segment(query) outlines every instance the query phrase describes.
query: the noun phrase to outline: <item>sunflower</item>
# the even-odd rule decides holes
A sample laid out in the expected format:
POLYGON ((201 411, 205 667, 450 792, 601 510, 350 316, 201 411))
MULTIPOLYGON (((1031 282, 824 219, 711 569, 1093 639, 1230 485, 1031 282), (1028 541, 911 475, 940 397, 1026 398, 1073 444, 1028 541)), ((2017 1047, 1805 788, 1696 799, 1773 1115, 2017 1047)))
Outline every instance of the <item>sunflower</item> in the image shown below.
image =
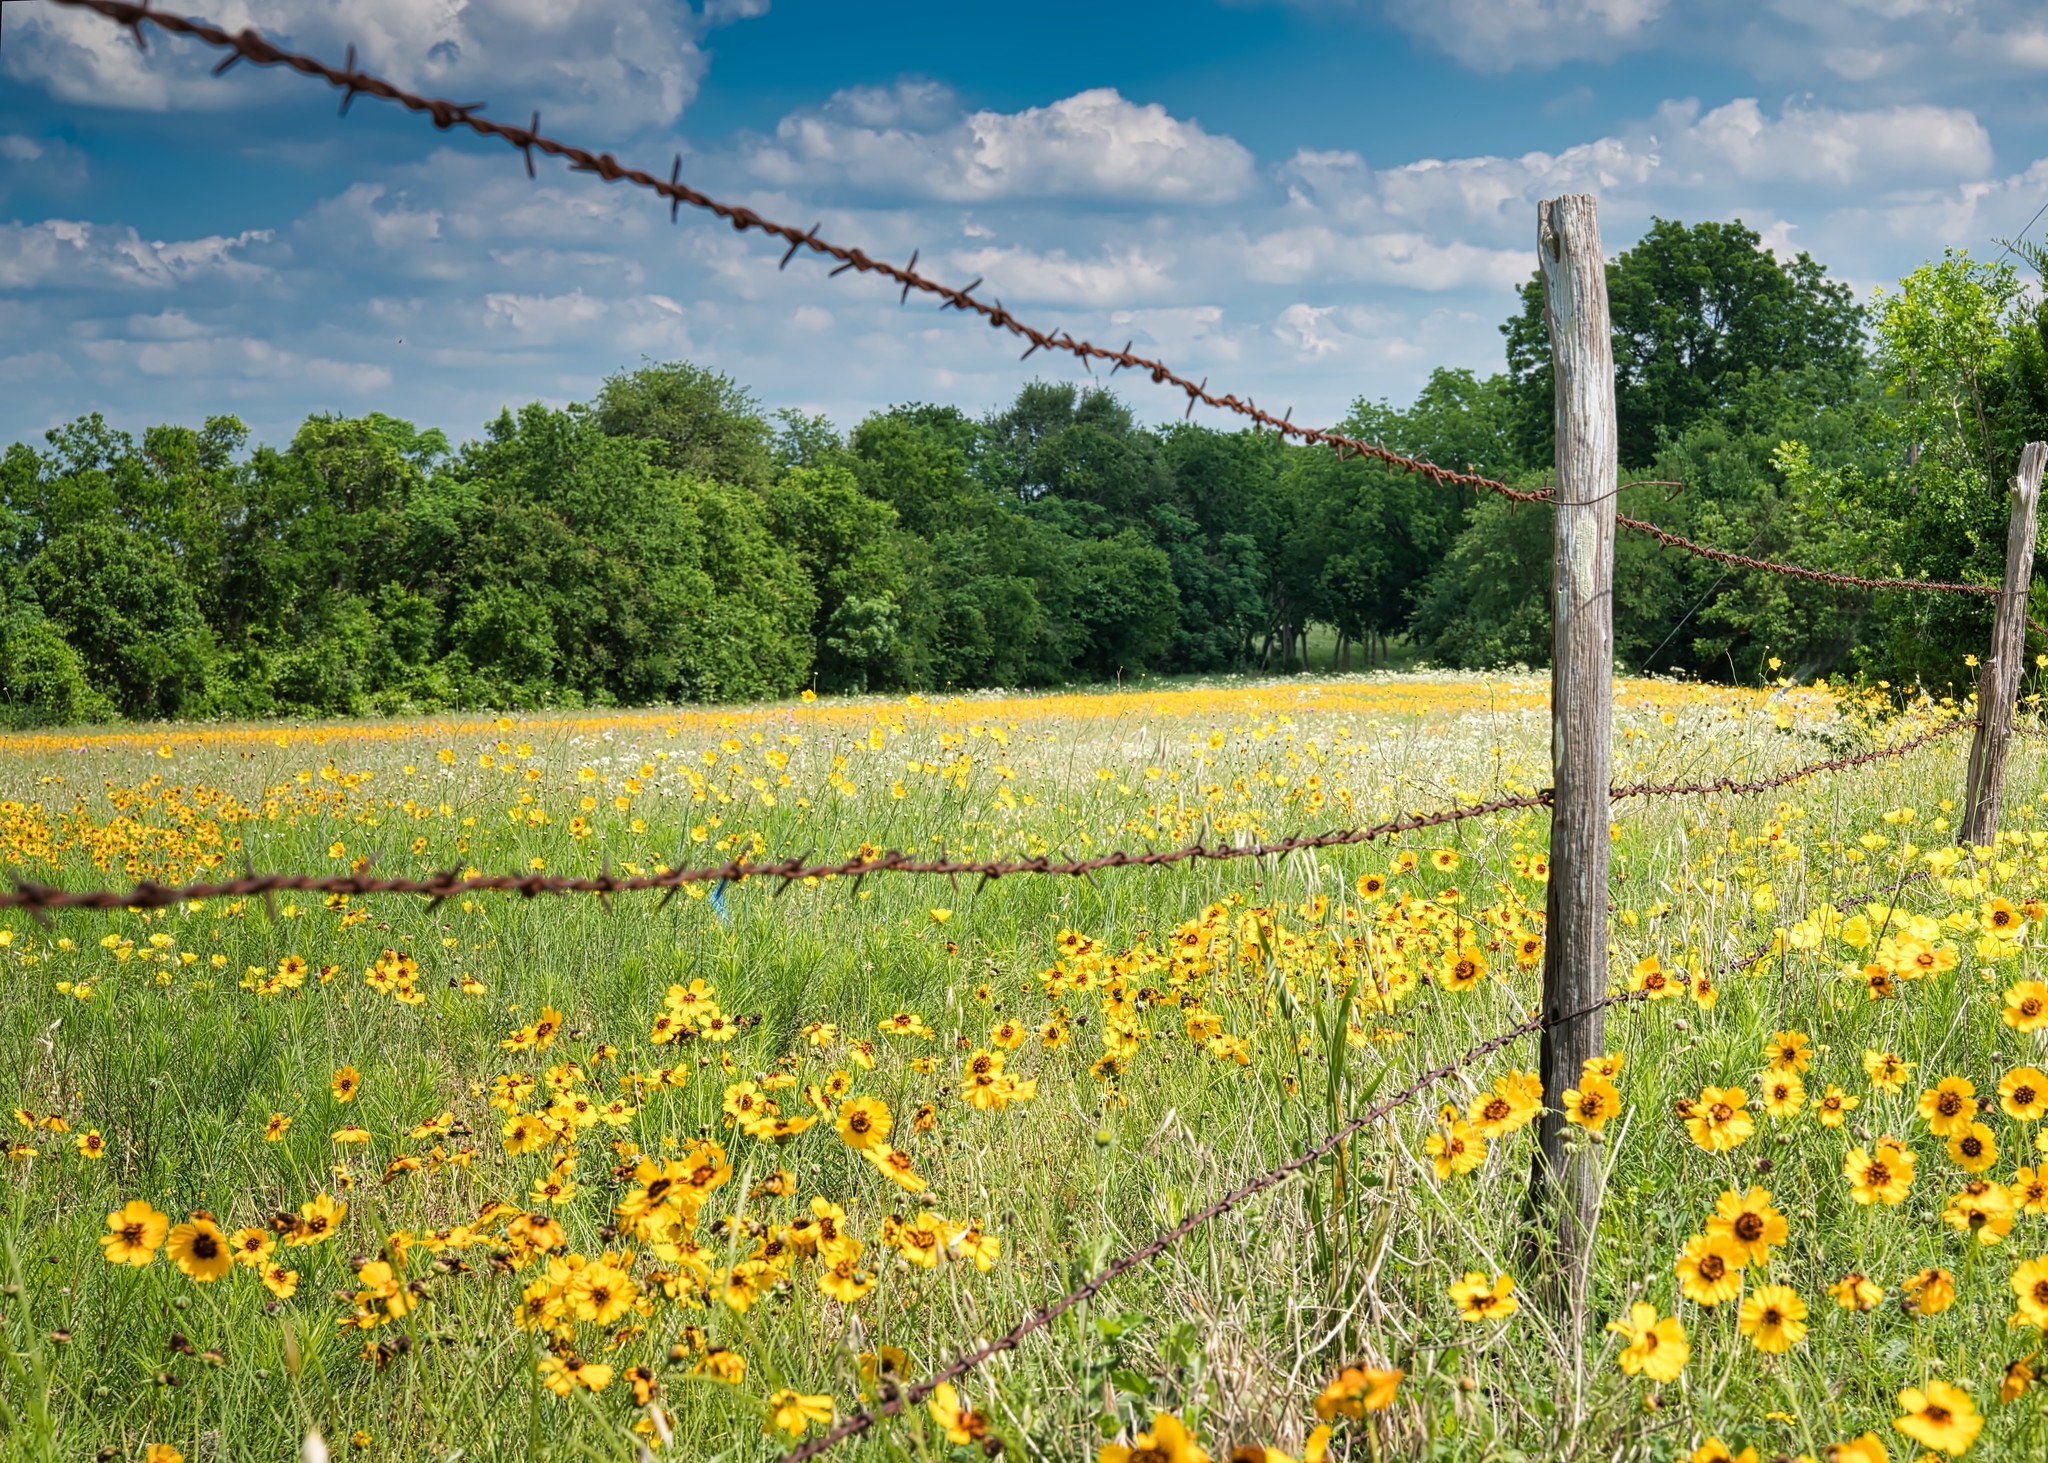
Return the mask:
POLYGON ((1730 1240, 1709 1234, 1696 1234, 1688 1239, 1674 1267, 1683 1297, 1700 1305, 1713 1306, 1734 1298, 1741 1290, 1741 1275, 1747 1260, 1747 1251, 1730 1240))
POLYGON ((1658 1319, 1655 1306, 1644 1302, 1634 1302, 1627 1319, 1609 1322, 1607 1329, 1625 1337, 1629 1343, 1619 1356, 1619 1364, 1627 1375, 1644 1375, 1661 1382, 1674 1380, 1682 1371, 1689 1356, 1689 1348, 1682 1325, 1676 1317, 1658 1319))
POLYGON ((1749 1336, 1759 1349, 1768 1353, 1782 1353, 1803 1339, 1807 1330, 1806 1319, 1808 1312, 1805 1303, 1791 1287, 1778 1284, 1766 1284, 1760 1286, 1743 1301, 1737 1323, 1742 1334, 1749 1336))
POLYGON ((189 1221, 171 1228, 167 1235, 166 1254, 181 1270, 197 1283, 209 1283, 228 1273, 236 1259, 226 1237, 212 1218, 202 1212, 195 1213, 189 1221))
POLYGON ((1893 1423, 1897 1430, 1927 1447, 1958 1456, 1968 1449, 1982 1428, 1983 1422, 1969 1393, 1939 1378, 1929 1379, 1925 1389, 1908 1387, 1898 1394, 1898 1403, 1903 1415, 1893 1423))
POLYGON ((106 1215, 107 1233, 99 1237, 106 1257, 111 1263, 145 1267, 153 1261, 157 1249, 164 1244, 169 1225, 169 1218, 144 1200, 130 1200, 121 1208, 106 1215))
POLYGON ((1845 1158, 1843 1173, 1852 1185, 1852 1198, 1859 1204, 1881 1203, 1889 1207, 1902 1203, 1914 1178, 1915 1158, 1911 1151, 1888 1139, 1880 1139, 1874 1153, 1861 1146, 1852 1148, 1845 1158))
POLYGON ((1710 1152, 1726 1152, 1747 1140, 1755 1131, 1755 1120, 1746 1107, 1746 1095, 1741 1088, 1719 1088, 1706 1086, 1685 1119, 1689 1135, 1698 1146, 1710 1152))
POLYGON ((1458 1307, 1461 1319, 1468 1322, 1479 1322, 1496 1317, 1504 1319, 1514 1314, 1519 1308, 1519 1301, 1514 1294, 1514 1280, 1506 1274, 1498 1274, 1490 1282, 1482 1272, 1467 1272, 1461 1280, 1449 1286, 1449 1296, 1458 1307))

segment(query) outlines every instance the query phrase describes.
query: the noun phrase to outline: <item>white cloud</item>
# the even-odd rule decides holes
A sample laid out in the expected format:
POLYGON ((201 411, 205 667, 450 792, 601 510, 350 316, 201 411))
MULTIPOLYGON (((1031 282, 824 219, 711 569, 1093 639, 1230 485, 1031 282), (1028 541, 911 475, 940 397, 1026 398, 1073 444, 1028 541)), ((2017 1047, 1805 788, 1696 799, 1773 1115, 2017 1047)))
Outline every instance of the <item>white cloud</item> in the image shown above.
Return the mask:
POLYGON ((1667 14, 1669 0, 1387 0, 1388 18, 1469 66, 1486 71, 1505 71, 1520 66, 1542 67, 1573 59, 1606 59, 1647 43, 1657 22, 1667 14))
POLYGON ((974 276, 988 279, 1006 302, 1103 307, 1158 298, 1170 285, 1169 259, 1137 245, 1115 248, 1094 259, 1075 259, 1062 249, 1040 252, 1015 245, 955 252, 948 260, 963 281, 974 276))
POLYGON ((1028 198, 1086 198, 1128 203, 1212 203, 1241 198, 1254 183, 1252 154, 1233 139, 1208 133, 1197 122, 1175 118, 1158 104, 1136 105, 1111 88, 1098 88, 1014 113, 979 111, 962 115, 949 92, 926 82, 895 87, 840 92, 820 109, 784 117, 771 138, 757 139, 746 151, 750 171, 772 185, 827 184, 957 202, 982 202, 1028 198))
MULTIPOLYGON (((359 64, 405 87, 471 100, 480 94, 511 114, 535 105, 565 121, 604 119, 629 129, 674 121, 694 98, 705 69, 704 35, 710 27, 766 13, 769 0, 709 0, 701 13, 673 0, 412 0, 217 0, 208 16, 230 32, 251 26, 278 42, 339 63, 349 45, 357 47, 359 64)), ((90 12, 36 4, 11 11, 5 69, 69 102, 148 109, 236 106, 262 94, 247 77, 216 82, 206 74, 222 54, 152 32, 148 51, 139 51, 123 29, 90 12)))
POLYGON ((181 241, 146 241, 131 227, 47 218, 35 224, 0 222, 0 289, 123 288, 169 289, 213 277, 246 284, 266 277, 270 270, 246 256, 253 246, 270 244, 274 231, 260 230, 181 241))
POLYGON ((1699 116, 1696 104, 1667 105, 1658 121, 1706 168, 1721 163, 1739 179, 1828 184, 1842 189, 1874 181, 1893 187, 1922 179, 1967 177, 1987 173, 1994 157, 1990 134, 1969 110, 1912 104, 1858 111, 1787 105, 1776 119, 1767 119, 1755 99, 1739 99, 1699 116))

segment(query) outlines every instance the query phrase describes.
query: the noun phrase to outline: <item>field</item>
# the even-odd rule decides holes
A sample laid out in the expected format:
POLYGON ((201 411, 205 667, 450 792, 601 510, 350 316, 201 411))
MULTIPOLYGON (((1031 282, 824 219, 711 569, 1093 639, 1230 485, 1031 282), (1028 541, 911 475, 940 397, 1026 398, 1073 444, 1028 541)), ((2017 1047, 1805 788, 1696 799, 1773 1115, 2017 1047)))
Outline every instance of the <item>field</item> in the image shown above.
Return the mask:
MULTIPOLYGON (((16 1109, 6 1179, 0 1450, 10 1459, 278 1460, 316 1429, 335 1458, 768 1460, 988 1337, 1409 1080, 1531 1014, 1540 965, 1547 820, 1537 809, 1339 850, 983 884, 901 875, 616 897, 255 899, 3 921, 0 1081, 16 1109)), ((914 1411, 840 1444, 832 1457, 1122 1459, 1630 1458, 2044 1456, 2048 1435, 2031 1375, 2048 1309, 2048 1179, 2040 942, 2048 837, 2034 744, 2015 755, 2002 846, 1979 861, 1951 847, 1967 737, 1762 796, 1617 802, 1612 984, 1669 990, 1608 1012, 1608 1071, 1581 1084, 1582 1136, 1608 1167, 1591 1291, 1575 1319, 1529 1264, 1519 1212, 1533 1153, 1532 1036, 1454 1073, 1311 1169, 1236 1208, 914 1411)), ((1254 841, 1534 790, 1549 782, 1544 680, 1367 676, 1047 697, 804 702, 739 710, 14 736, 0 741, 0 836, 13 875, 72 886, 270 870, 622 872, 869 848, 1003 857, 1254 841)), ((1615 781, 1759 776, 1902 737, 1969 709, 1861 698, 1621 682, 1615 781)))

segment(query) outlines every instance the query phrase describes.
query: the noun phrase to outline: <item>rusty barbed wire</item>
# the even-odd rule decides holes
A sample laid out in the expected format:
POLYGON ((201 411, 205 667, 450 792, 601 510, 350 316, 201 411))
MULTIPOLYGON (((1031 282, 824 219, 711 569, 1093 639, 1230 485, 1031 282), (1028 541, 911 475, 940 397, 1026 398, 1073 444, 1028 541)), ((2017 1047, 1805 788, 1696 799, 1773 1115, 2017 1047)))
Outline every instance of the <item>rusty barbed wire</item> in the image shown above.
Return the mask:
MULTIPOLYGON (((392 893, 424 896, 435 902, 470 893, 501 892, 530 897, 590 892, 607 901, 611 895, 663 889, 671 899, 683 885, 762 879, 780 881, 779 893, 801 880, 841 878, 862 879, 877 872, 979 878, 984 884, 1014 874, 1091 877, 1096 871, 1273 856, 1355 845, 1451 823, 1550 805, 1554 792, 1543 790, 1390 819, 1374 824, 1242 845, 1194 843, 1171 849, 1117 850, 1083 859, 1036 858, 1019 860, 918 859, 897 850, 814 864, 808 854, 781 861, 753 862, 745 860, 638 875, 613 875, 608 868, 597 876, 439 873, 428 877, 246 873, 238 878, 167 885, 146 879, 127 889, 69 890, 24 879, 0 893, 0 908, 21 908, 37 915, 66 909, 155 909, 193 900, 261 897, 290 893, 352 897, 392 893)), ((1743 782, 1729 778, 1690 784, 1631 784, 1610 789, 1610 799, 1761 791, 1902 755, 1977 722, 1965 718, 1888 747, 1802 766, 1767 778, 1743 782)))
MULTIPOLYGON (((1517 503, 1552 503, 1552 489, 1522 490, 1477 472, 1456 470, 1339 432, 1294 424, 1291 408, 1279 416, 1233 393, 1219 395, 1155 358, 1134 354, 1130 340, 1119 350, 1108 349, 1056 328, 1048 333, 1020 319, 1000 303, 975 296, 981 277, 959 289, 917 272, 918 252, 902 267, 821 238, 816 223, 804 230, 768 218, 747 207, 721 201, 681 182, 682 155, 677 153, 667 178, 621 164, 609 153, 595 152, 540 133, 538 111, 525 128, 482 116, 483 103, 458 103, 411 92, 357 66, 352 45, 341 68, 278 46, 250 27, 233 34, 221 26, 157 10, 146 0, 48 0, 64 7, 90 10, 128 29, 142 47, 146 25, 228 52, 216 75, 243 61, 260 66, 283 66, 342 90, 344 114, 357 96, 371 96, 427 116, 441 130, 467 129, 477 136, 504 142, 522 154, 531 178, 535 152, 564 160, 573 171, 592 173, 607 182, 626 182, 670 201, 672 221, 684 205, 710 212, 742 232, 757 231, 787 243, 781 268, 803 250, 834 260, 833 277, 849 271, 881 276, 900 287, 900 302, 915 290, 1029 343, 1020 360, 1043 350, 1072 354, 1092 373, 1097 361, 1142 375, 1185 394, 1189 416, 1197 403, 1245 417, 1257 427, 1337 451, 1339 457, 1361 457, 1450 486, 1494 493, 1517 503)), ((1840 574, 1718 550, 1639 519, 1617 514, 1617 526, 1653 537, 1665 545, 1731 565, 1852 587, 2000 596, 2001 587, 1840 574)))
POLYGON ((1714 548, 1647 522, 1617 514, 1616 525, 1653 538, 1665 546, 1738 567, 1844 586, 1875 590, 1907 590, 1958 593, 1992 597, 2003 596, 2003 586, 1895 578, 1873 578, 1821 570, 1714 548))
POLYGON ((190 900, 261 897, 284 893, 355 896, 392 893, 423 895, 437 902, 471 892, 508 892, 531 898, 543 894, 595 893, 603 900, 614 894, 661 889, 672 895, 684 885, 761 878, 781 881, 781 890, 806 879, 854 878, 881 872, 978 877, 985 883, 1013 874, 1089 876, 1096 871, 1128 867, 1158 867, 1195 861, 1226 861, 1353 845, 1454 822, 1548 805, 1552 794, 1547 790, 1400 817, 1371 825, 1243 845, 1194 843, 1166 850, 1120 850, 1073 861, 1042 856, 1023 860, 917 859, 895 850, 833 862, 809 863, 807 855, 777 862, 730 861, 726 864, 620 877, 608 871, 594 876, 441 873, 427 878, 249 873, 235 879, 167 885, 145 880, 126 890, 68 890, 24 880, 0 894, 0 907, 31 910, 161 908, 190 900))
POLYGON ((1980 725, 1975 717, 1948 722, 1909 739, 1874 750, 1813 763, 1762 779, 1740 782, 1728 777, 1706 782, 1658 784, 1642 783, 1617 786, 1610 789, 1610 800, 1699 795, 1714 793, 1745 794, 1783 787, 1815 775, 1853 768, 1908 754, 1957 731, 1980 725))

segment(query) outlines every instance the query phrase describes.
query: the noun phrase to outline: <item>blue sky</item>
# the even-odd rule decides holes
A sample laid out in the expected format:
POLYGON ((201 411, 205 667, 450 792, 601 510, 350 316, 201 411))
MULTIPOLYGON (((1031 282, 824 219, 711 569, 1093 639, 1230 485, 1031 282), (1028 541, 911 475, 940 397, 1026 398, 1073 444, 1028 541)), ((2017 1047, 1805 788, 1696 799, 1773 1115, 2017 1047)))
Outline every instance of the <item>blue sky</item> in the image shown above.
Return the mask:
MULTIPOLYGON (((983 286, 1022 317, 1118 345, 1129 339, 1225 389, 1328 422, 1360 395, 1404 400, 1437 364, 1495 370, 1516 284, 1532 270, 1535 201, 1562 190, 1597 193, 1610 252, 1627 246, 1652 217, 1743 218, 1779 250, 1807 250, 1866 295, 1950 246, 1994 253, 2048 201, 2048 11, 2020 0, 1063 0, 974 7, 903 0, 181 0, 229 27, 249 25, 333 60, 354 42, 366 67, 514 118, 539 108, 549 130, 656 168, 681 151, 687 180, 848 244, 983 286)), ((770 405, 825 412, 844 425, 897 400, 952 401, 977 411, 1006 400, 1027 374, 1079 375, 954 316, 898 306, 887 288, 800 262, 777 274, 778 249, 698 215, 673 228, 655 200, 548 167, 530 184, 516 156, 366 100, 338 122, 332 93, 300 78, 242 67, 215 81, 209 54, 161 40, 144 56, 103 20, 36 0, 9 0, 0 59, 0 444, 96 409, 128 429, 231 411, 278 443, 309 413, 385 411, 468 437, 504 404, 587 399, 606 374, 646 359, 687 358, 734 374, 770 405)), ((1140 381, 1122 389, 1141 414, 1177 417, 1180 406, 1140 381)))

